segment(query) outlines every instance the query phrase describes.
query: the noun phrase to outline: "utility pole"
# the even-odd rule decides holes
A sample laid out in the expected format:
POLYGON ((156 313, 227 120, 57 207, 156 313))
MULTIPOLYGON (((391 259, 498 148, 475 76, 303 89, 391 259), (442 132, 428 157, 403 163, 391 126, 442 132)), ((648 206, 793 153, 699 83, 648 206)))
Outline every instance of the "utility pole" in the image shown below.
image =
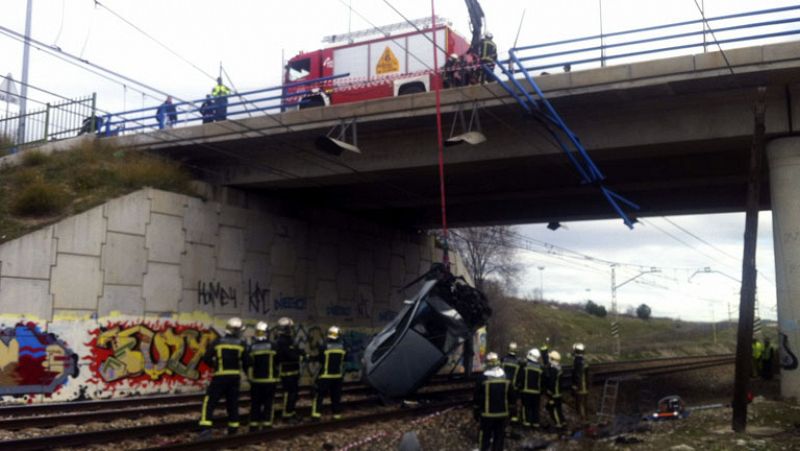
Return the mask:
POLYGON ((605 51, 604 42, 603 23, 602 4, 602 0, 598 0, 599 8, 599 13, 600 35, 600 44, 601 56, 600 54, 601 67, 605 67, 605 51))
POLYGON ((32 16, 32 0, 27 0, 27 5, 25 31, 25 41, 23 50, 22 73, 20 97, 19 120, 17 139, 17 146, 22 145, 25 141, 26 118, 27 102, 27 90, 29 78, 29 65, 30 43, 32 16))
POLYGON ((754 109, 754 131, 750 159, 746 209, 746 216, 742 270, 742 280, 737 341, 732 427, 735 432, 744 432, 747 424, 747 396, 749 380, 752 369, 752 347, 754 310, 757 272, 755 263, 756 253, 761 171, 764 151, 765 119, 765 106, 766 87, 759 87, 757 100, 754 109))
POLYGON ((537 267, 540 273, 540 293, 539 291, 540 296, 540 300, 544 301, 543 282, 543 271, 545 268, 545 266, 539 266, 537 267))
POLYGON ((611 285, 612 299, 611 308, 614 316, 614 320, 612 323, 612 334, 615 338, 615 352, 618 357, 621 353, 621 340, 619 332, 619 314, 617 302, 617 290, 623 286, 633 281, 646 274, 661 272, 659 268, 653 267, 646 271, 641 271, 636 275, 619 284, 616 284, 616 264, 611 264, 611 285))

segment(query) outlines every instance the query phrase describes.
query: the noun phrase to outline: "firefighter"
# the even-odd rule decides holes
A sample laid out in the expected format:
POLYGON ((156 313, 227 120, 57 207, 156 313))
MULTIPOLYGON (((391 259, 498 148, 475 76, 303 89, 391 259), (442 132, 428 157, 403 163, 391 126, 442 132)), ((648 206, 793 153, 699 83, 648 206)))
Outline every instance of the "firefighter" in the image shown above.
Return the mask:
POLYGON ((480 422, 479 443, 481 451, 493 450, 494 451, 503 450, 506 421, 509 415, 508 404, 509 383, 501 366, 498 355, 493 352, 489 352, 486 357, 486 369, 478 379, 474 395, 474 418, 480 422))
POLYGON ((562 430, 566 427, 565 419, 563 415, 562 406, 561 381, 562 373, 560 362, 561 358, 559 351, 553 350, 549 354, 549 364, 545 369, 543 375, 543 383, 547 397, 547 402, 546 407, 550 416, 552 423, 557 429, 562 430))
POLYGON ((445 64, 444 69, 444 87, 449 88, 456 87, 461 85, 460 81, 461 75, 459 59, 457 54, 453 53, 448 58, 445 64))
POLYGON ((526 361, 519 371, 518 384, 517 388, 521 395, 523 409, 522 412, 522 421, 524 426, 529 426, 535 428, 540 428, 540 405, 543 369, 540 362, 541 356, 540 350, 532 347, 527 354, 526 361))
POLYGON ((261 321, 256 324, 254 338, 247 350, 245 361, 245 365, 250 383, 251 396, 250 427, 251 431, 272 427, 274 417, 273 404, 278 377, 277 364, 277 352, 274 345, 268 338, 268 326, 266 322, 261 321))
POLYGON ((241 318, 233 317, 227 321, 225 337, 216 339, 208 348, 202 360, 213 370, 212 378, 203 401, 199 424, 203 430, 200 435, 206 436, 210 435, 213 424, 213 412, 220 398, 225 397, 228 416, 228 434, 234 434, 238 431, 239 423, 239 415, 238 406, 240 379, 243 357, 245 352, 246 344, 241 337, 244 328, 241 318))
POLYGON ((520 367, 520 363, 517 354, 518 347, 516 342, 510 342, 508 348, 508 353, 502 360, 502 367, 507 379, 509 380, 509 401, 510 419, 512 423, 519 423, 517 404, 518 398, 516 388, 520 367))
POLYGON ((571 388, 575 398, 575 409, 582 421, 586 421, 587 413, 588 389, 589 384, 588 365, 585 361, 585 347, 583 343, 575 343, 573 346, 573 352, 574 358, 571 379, 571 388))
POLYGON ((481 71, 481 83, 486 82, 486 71, 490 72, 494 72, 495 62, 497 59, 497 47, 493 40, 493 35, 490 33, 486 33, 480 43, 480 62, 486 69, 481 71))
POLYGON ((344 365, 346 352, 340 336, 340 329, 334 325, 329 328, 326 341, 319 349, 319 357, 320 369, 315 382, 315 396, 312 406, 312 419, 321 419, 321 410, 324 398, 328 394, 330 394, 331 404, 334 419, 341 419, 341 397, 344 374, 344 365))
POLYGON ((771 344, 770 339, 765 337, 763 344, 763 350, 761 356, 761 376, 763 380, 771 380, 773 376, 774 372, 774 357, 776 352, 775 349, 771 344))
POLYGON ((761 372, 761 360, 764 349, 763 343, 760 342, 757 338, 753 338, 752 347, 752 377, 758 377, 761 372))
POLYGON ((217 78, 217 83, 212 90, 211 94, 214 99, 214 113, 215 111, 214 120, 217 121, 221 121, 225 120, 227 115, 228 97, 231 93, 231 90, 223 84, 222 76, 217 78))
POLYGON ((539 349, 542 361, 542 366, 545 368, 549 367, 550 362, 549 361, 549 354, 550 350, 549 347, 549 343, 550 339, 547 336, 543 345, 539 349))
POLYGON ((278 320, 278 336, 276 342, 277 356, 281 386, 284 392, 282 418, 287 419, 293 419, 296 415, 295 407, 297 400, 299 387, 300 365, 305 356, 305 352, 297 347, 293 339, 293 321, 287 317, 283 317, 278 320))

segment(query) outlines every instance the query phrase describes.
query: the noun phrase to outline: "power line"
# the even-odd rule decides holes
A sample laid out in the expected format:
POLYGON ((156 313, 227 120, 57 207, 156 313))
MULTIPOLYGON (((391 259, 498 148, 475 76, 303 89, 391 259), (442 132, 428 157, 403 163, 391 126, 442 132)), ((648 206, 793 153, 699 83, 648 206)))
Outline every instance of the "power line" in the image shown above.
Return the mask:
POLYGON ((131 27, 152 41, 172 54, 179 59, 192 67, 205 76, 213 80, 217 80, 214 76, 205 71, 198 66, 151 35, 130 21, 114 11, 99 1, 95 0, 95 5, 99 6, 106 10, 111 14, 131 27))

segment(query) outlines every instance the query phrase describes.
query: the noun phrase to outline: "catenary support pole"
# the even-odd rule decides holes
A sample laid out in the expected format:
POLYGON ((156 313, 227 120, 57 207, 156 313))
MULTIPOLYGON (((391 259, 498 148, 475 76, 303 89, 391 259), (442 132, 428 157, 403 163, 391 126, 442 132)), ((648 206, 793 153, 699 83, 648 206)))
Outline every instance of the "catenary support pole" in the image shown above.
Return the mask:
POLYGON ((27 90, 29 78, 29 66, 30 44, 30 40, 32 20, 32 0, 27 0, 25 32, 25 40, 23 52, 21 88, 20 95, 19 120, 17 140, 17 145, 20 146, 25 143, 25 138, 27 103, 27 90))
POLYGON ((760 178, 764 156, 765 126, 764 121, 766 88, 759 87, 758 96, 754 109, 754 131, 750 159, 746 209, 746 215, 742 269, 742 282, 740 300, 739 322, 738 326, 732 425, 733 431, 744 432, 746 428, 748 388, 752 370, 752 344, 754 311, 757 273, 755 265, 760 191, 760 178))
POLYGON ((432 81, 435 92, 436 117, 437 125, 437 143, 438 149, 439 179, 441 203, 441 215, 444 246, 443 255, 443 262, 449 269, 449 240, 446 213, 446 198, 444 172, 443 135, 441 109, 441 84, 438 61, 438 54, 436 22, 434 0, 431 0, 431 13, 433 49, 434 75, 432 81))

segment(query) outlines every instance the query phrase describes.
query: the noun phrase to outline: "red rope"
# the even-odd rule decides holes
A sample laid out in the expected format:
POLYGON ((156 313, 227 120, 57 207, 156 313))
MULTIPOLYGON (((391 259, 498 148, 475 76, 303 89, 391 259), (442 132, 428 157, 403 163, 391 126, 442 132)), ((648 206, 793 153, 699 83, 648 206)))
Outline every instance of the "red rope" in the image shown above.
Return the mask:
POLYGON ((443 262, 449 269, 449 245, 446 212, 446 201, 444 171, 444 156, 443 137, 440 90, 441 83, 439 71, 438 58, 438 49, 436 41, 436 18, 435 13, 434 0, 431 0, 431 4, 434 62, 434 75, 433 79, 435 92, 437 131, 438 157, 439 163, 439 173, 442 223, 444 245, 443 256, 443 262))

